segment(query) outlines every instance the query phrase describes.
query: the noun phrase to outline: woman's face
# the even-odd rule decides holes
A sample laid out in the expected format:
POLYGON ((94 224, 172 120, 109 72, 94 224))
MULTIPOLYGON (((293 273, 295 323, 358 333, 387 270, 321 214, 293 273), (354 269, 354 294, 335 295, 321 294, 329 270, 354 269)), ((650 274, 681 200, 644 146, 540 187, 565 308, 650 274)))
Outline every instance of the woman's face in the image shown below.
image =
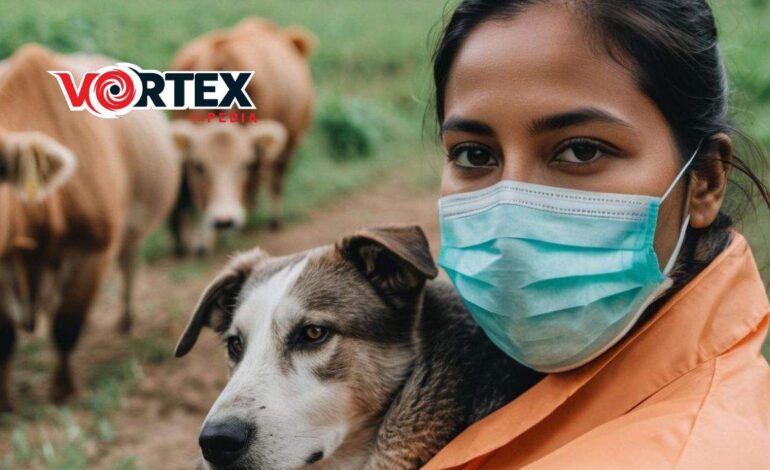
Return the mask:
MULTIPOLYGON (((562 6, 542 4, 531 7, 512 19, 487 21, 474 30, 466 40, 454 61, 445 93, 445 119, 442 125, 442 141, 447 157, 442 178, 441 195, 478 190, 505 180, 510 180, 589 191, 662 196, 673 181, 683 165, 669 126, 654 102, 642 93, 630 72, 612 59, 588 34, 585 23, 573 12, 562 6)), ((683 218, 684 184, 679 184, 661 207, 654 246, 661 266, 668 260, 676 245, 683 218)))

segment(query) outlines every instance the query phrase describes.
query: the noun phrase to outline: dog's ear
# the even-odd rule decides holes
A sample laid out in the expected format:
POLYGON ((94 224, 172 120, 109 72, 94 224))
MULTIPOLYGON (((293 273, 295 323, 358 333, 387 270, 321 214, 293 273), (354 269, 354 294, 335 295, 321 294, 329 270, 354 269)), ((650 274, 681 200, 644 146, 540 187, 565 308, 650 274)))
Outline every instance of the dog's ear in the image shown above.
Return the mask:
POLYGON ((355 265, 358 269, 373 285, 387 296, 396 297, 415 293, 422 289, 427 279, 434 279, 439 274, 430 252, 428 241, 422 229, 417 226, 396 226, 390 227, 364 229, 351 236, 346 237, 337 243, 337 250, 355 265))
POLYGON ((268 258, 267 254, 258 248, 240 255, 236 256, 206 289, 194 310, 189 322, 176 347, 175 354, 177 358, 182 357, 190 351, 197 341, 201 330, 204 326, 209 327, 219 333, 225 332, 230 325, 238 297, 244 283, 255 267, 268 258))

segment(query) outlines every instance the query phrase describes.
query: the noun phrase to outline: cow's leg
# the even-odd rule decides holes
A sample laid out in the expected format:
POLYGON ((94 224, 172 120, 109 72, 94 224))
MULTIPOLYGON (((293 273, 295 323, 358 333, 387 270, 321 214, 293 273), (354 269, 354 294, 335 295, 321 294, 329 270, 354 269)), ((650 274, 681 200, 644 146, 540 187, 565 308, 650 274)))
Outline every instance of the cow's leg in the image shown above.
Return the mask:
POLYGON ((191 205, 179 206, 179 205, 174 208, 169 217, 168 224, 172 239, 174 256, 181 258, 188 256, 195 246, 196 216, 195 210, 191 205))
POLYGON ((184 212, 182 209, 175 208, 171 213, 168 220, 168 226, 172 239, 174 256, 181 258, 187 255, 188 251, 188 248, 185 242, 184 232, 185 228, 184 227, 186 219, 184 212))
POLYGON ((129 334, 132 328, 133 320, 133 296, 137 267, 139 259, 139 251, 141 243, 141 237, 135 231, 129 230, 121 248, 118 261, 123 280, 122 301, 122 314, 117 326, 118 332, 122 334, 129 334))
POLYGON ((270 177, 269 186, 269 226, 271 230, 276 230, 280 229, 282 220, 282 200, 286 173, 291 156, 294 151, 294 144, 290 143, 282 154, 270 165, 269 172, 270 177))
POLYGON ((183 257, 189 253, 191 248, 190 235, 191 227, 193 224, 193 216, 195 209, 192 197, 192 192, 186 171, 183 167, 177 198, 168 219, 168 225, 173 241, 174 256, 183 257))
POLYGON ((195 225, 195 230, 190 232, 191 244, 194 248, 194 252, 196 256, 201 257, 211 254, 215 250, 217 239, 217 231, 209 224, 202 220, 201 220, 195 225))
POLYGON ((57 351, 57 363, 53 378, 51 390, 51 400, 59 405, 71 397, 76 392, 71 370, 70 356, 80 336, 89 309, 96 295, 103 276, 108 257, 107 253, 87 254, 78 260, 78 269, 62 283, 63 292, 61 302, 53 317, 51 328, 51 335, 57 351))
POLYGON ((11 395, 10 389, 11 387, 11 361, 15 346, 16 340, 16 333, 14 323, 12 319, 0 310, 0 413, 12 412, 11 395))

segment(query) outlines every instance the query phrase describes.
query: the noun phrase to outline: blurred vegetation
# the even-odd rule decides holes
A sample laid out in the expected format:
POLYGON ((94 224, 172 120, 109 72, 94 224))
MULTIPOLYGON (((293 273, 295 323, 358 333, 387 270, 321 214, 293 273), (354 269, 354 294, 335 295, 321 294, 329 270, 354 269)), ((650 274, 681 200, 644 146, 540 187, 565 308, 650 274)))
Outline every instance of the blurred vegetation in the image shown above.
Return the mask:
MULTIPOLYGON (((770 183, 770 163, 767 152, 770 147, 770 28, 770 2, 766 0, 720 0, 711 2, 717 15, 722 50, 730 78, 734 125, 757 144, 760 149, 754 149, 743 139, 738 139, 738 153, 759 175, 763 176, 766 183, 770 183)), ((750 240, 766 282, 770 283, 770 215, 747 179, 733 171, 731 188, 728 195, 727 211, 736 216, 738 227, 750 240), (744 189, 753 199, 749 202, 745 196, 744 189)), ((770 341, 765 348, 766 356, 770 358, 770 341)))
MULTIPOLYGON (((422 137, 423 114, 430 96, 428 58, 435 30, 445 11, 446 0, 263 0, 232 2, 192 0, 159 3, 154 0, 67 0, 6 0, 0 3, 0 59, 8 56, 20 45, 34 40, 61 52, 85 51, 101 53, 152 69, 165 69, 175 51, 186 42, 213 29, 232 26, 245 16, 260 14, 282 25, 302 24, 319 36, 319 47, 310 60, 318 96, 318 109, 314 126, 294 160, 287 183, 286 209, 289 221, 304 217, 316 204, 328 202, 382 176, 384 170, 406 172, 428 185, 436 185, 440 152, 422 137)), ((85 469, 99 446, 110 442, 114 434, 109 416, 140 379, 142 369, 169 360, 172 346, 167 338, 146 338, 134 341, 92 371, 89 392, 72 409, 88 412, 89 420, 77 420, 69 410, 42 406, 37 398, 21 404, 20 414, 7 419, 14 428, 11 454, 0 457, 0 468, 85 469)), ((721 30, 722 46, 731 79, 736 124, 764 148, 770 148, 770 6, 767 0, 712 0, 721 30)), ((770 218, 759 204, 756 213, 742 202, 740 191, 732 190, 730 207, 744 210, 741 229, 749 237, 767 276, 770 272, 770 218)), ((20 369, 47 374, 49 361, 44 360, 45 342, 28 342, 17 355, 20 369)), ((170 277, 181 284, 207 268, 204 261, 194 260, 170 269, 170 277)), ((165 256, 167 248, 164 234, 158 233, 149 242, 144 254, 149 261, 165 256)), ((137 468, 129 457, 113 469, 130 470, 137 468)), ((251 222, 259 226, 264 218, 256 213, 251 222)))
POLYGON ((380 142, 380 135, 376 132, 378 125, 378 121, 365 102, 356 101, 350 102, 337 95, 333 95, 322 103, 321 110, 315 121, 325 136, 332 158, 338 161, 342 161, 354 158, 362 158, 370 156, 380 142))
MULTIPOLYGON (((17 414, 3 417, 0 425, 11 426, 11 450, 7 455, 0 457, 0 470, 24 468, 52 470, 76 470, 89 468, 92 461, 100 455, 100 447, 114 442, 116 432, 110 420, 110 414, 121 406, 125 395, 135 388, 142 376, 142 364, 131 356, 135 355, 150 363, 157 361, 152 349, 135 349, 143 344, 139 343, 130 347, 134 354, 125 354, 127 359, 106 358, 93 369, 88 380, 89 394, 69 407, 57 408, 40 401, 40 397, 21 396, 17 414), (76 418, 74 411, 80 412, 76 418)), ((19 351, 18 357, 24 361, 43 362, 44 349, 40 340, 28 344, 24 351, 19 351)), ((128 456, 105 470, 139 470, 132 457, 128 456)))

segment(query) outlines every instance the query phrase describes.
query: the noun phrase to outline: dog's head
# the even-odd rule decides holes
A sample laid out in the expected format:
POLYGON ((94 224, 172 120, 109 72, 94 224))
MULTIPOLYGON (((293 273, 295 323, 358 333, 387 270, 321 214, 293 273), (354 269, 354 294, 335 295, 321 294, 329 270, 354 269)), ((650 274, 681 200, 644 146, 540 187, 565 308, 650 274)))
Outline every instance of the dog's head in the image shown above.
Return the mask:
POLYGON ((230 357, 231 378, 205 420, 200 440, 204 456, 214 468, 293 469, 336 458, 349 447, 365 445, 409 371, 416 350, 415 325, 418 320, 425 281, 438 275, 422 230, 417 227, 366 229, 333 244, 288 257, 271 257, 257 249, 234 258, 203 295, 176 349, 177 358, 184 355, 193 347, 203 326, 208 326, 219 333, 230 357))

